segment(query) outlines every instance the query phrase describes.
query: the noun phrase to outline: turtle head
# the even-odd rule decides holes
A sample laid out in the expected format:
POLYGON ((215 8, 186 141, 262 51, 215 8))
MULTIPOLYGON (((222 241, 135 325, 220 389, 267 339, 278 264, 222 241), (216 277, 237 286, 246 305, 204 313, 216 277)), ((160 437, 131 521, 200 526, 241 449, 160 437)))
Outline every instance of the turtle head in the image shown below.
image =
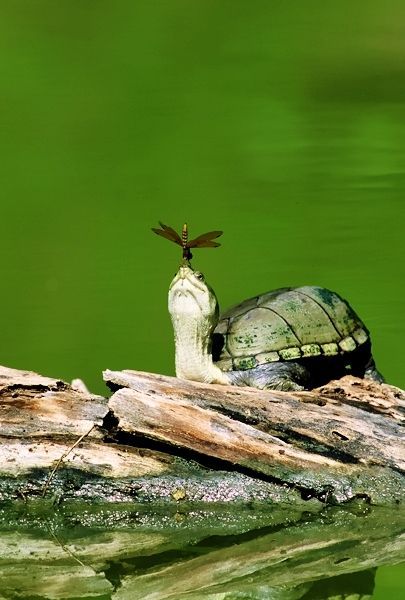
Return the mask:
POLYGON ((176 358, 176 376, 185 379, 209 383, 229 383, 229 376, 225 374, 214 364, 212 355, 213 331, 218 321, 219 311, 217 299, 214 292, 206 282, 202 273, 193 270, 188 260, 184 260, 170 285, 169 291, 168 304, 174 331, 176 358))
POLYGON ((206 282, 204 276, 201 272, 193 270, 188 261, 183 262, 172 281, 169 290, 168 306, 171 317, 174 324, 184 320, 194 320, 202 325, 208 336, 217 323, 219 312, 218 302, 214 292, 206 282))

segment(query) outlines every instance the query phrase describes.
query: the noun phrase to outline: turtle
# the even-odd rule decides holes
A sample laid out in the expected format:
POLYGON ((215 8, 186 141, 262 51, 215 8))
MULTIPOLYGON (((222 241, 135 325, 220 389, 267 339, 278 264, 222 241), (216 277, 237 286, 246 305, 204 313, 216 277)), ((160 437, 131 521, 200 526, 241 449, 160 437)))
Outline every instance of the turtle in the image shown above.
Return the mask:
POLYGON ((346 301, 335 292, 322 287, 312 286, 281 288, 254 296, 227 310, 220 317, 218 302, 215 294, 202 273, 193 269, 189 261, 185 257, 169 287, 168 306, 174 330, 176 377, 195 381, 289 391, 311 389, 348 374, 371 379, 382 383, 383 378, 377 369, 372 355, 370 334, 365 325, 346 301))
POLYGON ((174 328, 176 376, 180 378, 203 382, 255 387, 263 389, 296 390, 311 389, 349 373, 382 382, 383 378, 377 369, 371 351, 370 333, 347 301, 334 292, 322 287, 310 286, 283 288, 254 296, 231 308, 220 316, 217 298, 200 271, 195 271, 191 265, 191 248, 214 248, 221 245, 216 241, 223 231, 210 231, 189 241, 187 224, 183 224, 181 236, 172 228, 160 222, 160 229, 152 228, 153 232, 182 247, 182 262, 169 287, 168 306, 174 328))

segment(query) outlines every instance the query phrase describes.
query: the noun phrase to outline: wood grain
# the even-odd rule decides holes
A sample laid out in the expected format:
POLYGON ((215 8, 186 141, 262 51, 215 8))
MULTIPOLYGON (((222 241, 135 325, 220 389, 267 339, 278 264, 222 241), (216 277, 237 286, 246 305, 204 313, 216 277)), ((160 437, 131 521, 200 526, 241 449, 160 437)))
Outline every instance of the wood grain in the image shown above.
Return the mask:
MULTIPOLYGON (((242 464, 256 458, 260 462, 264 460, 287 467, 301 465, 302 469, 326 466, 335 473, 342 467, 347 471, 357 464, 386 466, 405 471, 405 447, 401 417, 403 393, 396 388, 364 382, 370 401, 365 410, 365 394, 362 381, 351 377, 338 382, 341 389, 346 389, 347 396, 334 394, 330 398, 326 385, 321 391, 289 393, 197 383, 146 373, 131 371, 118 372, 106 371, 103 378, 113 386, 127 386, 114 394, 109 403, 124 429, 199 451, 242 464), (355 406, 355 393, 362 398, 355 406), (231 460, 241 450, 241 459, 231 460), (383 393, 377 395, 380 387, 383 393)), ((337 382, 333 382, 329 390, 335 390, 337 382)), ((270 470, 259 468, 263 473, 270 470)))

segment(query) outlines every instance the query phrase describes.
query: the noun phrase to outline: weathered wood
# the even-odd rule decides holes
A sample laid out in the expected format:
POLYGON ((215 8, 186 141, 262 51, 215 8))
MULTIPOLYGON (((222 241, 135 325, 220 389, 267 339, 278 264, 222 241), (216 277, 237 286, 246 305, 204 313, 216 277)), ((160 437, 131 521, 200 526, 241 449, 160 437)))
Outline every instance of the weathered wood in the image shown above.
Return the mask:
MULTIPOLYGON (((339 404, 352 405, 363 410, 368 413, 373 413, 392 418, 401 425, 405 425, 405 393, 399 388, 391 385, 383 384, 378 384, 371 380, 359 379, 351 376, 347 376, 339 380, 333 381, 322 387, 317 389, 316 393, 333 401, 339 404)), ((300 397, 304 397, 303 393, 300 397)))
MULTIPOLYGON (((62 381, 41 376, 35 373, 0 367, 0 475, 12 497, 17 489, 20 496, 29 497, 30 493, 39 493, 45 484, 46 475, 62 456, 68 452, 79 436, 86 436, 79 446, 67 455, 63 462, 63 469, 80 471, 91 476, 122 479, 128 478, 151 477, 170 471, 171 457, 165 455, 118 444, 106 444, 102 430, 103 420, 108 412, 107 399, 89 393, 83 385, 74 388, 62 381), (17 485, 12 485, 13 478, 17 485)), ((7 491, 0 490, 0 499, 6 499, 7 491)))
POLYGON ((100 429, 108 412, 107 399, 91 394, 84 387, 75 389, 62 381, 41 376, 35 373, 0 367, 0 439, 1 443, 0 474, 16 477, 29 473, 34 469, 49 469, 72 445, 79 436, 86 434, 86 439, 64 459, 64 467, 108 477, 134 477, 159 475, 169 469, 168 461, 161 455, 141 454, 138 449, 115 444, 106 444, 103 440, 104 435, 100 429))
MULTIPOLYGON (((127 427, 131 427, 130 418, 124 409, 134 410, 134 405, 130 406, 130 397, 136 402, 142 402, 145 408, 143 418, 152 424, 151 410, 159 404, 163 416, 170 418, 174 413, 176 422, 181 426, 183 408, 196 411, 191 424, 199 428, 198 415, 213 416, 212 412, 219 413, 234 422, 239 421, 267 434, 263 439, 266 444, 275 444, 274 459, 281 464, 288 464, 292 458, 301 463, 302 468, 327 465, 332 469, 339 465, 338 460, 331 460, 327 456, 336 456, 341 452, 344 462, 382 465, 405 470, 405 446, 400 422, 405 416, 405 394, 396 388, 347 377, 313 392, 282 392, 257 390, 253 388, 199 384, 153 374, 131 371, 116 372, 106 371, 104 377, 107 382, 133 390, 135 394, 119 392, 119 398, 125 398, 125 408, 114 394, 109 403, 118 418, 123 414, 127 427), (299 453, 296 448, 309 448, 310 452, 299 453), (339 397, 336 392, 336 388, 342 390, 339 397), (367 396, 370 400, 364 411, 367 396), (351 406, 356 400, 359 406, 351 406)), ((166 419, 156 426, 168 429, 166 419)), ((246 436, 246 443, 250 441, 249 434, 256 435, 250 428, 246 436)), ((230 424, 230 420, 218 418, 218 422, 230 424)))
MULTIPOLYGON (((95 424, 101 426, 108 411, 106 399, 100 396, 81 392, 62 381, 42 376, 32 372, 0 367, 0 433, 2 437, 23 439, 35 437, 51 437, 59 436, 75 438, 88 432, 95 424)), ((88 437, 100 437, 95 428, 88 437)))
POLYGON ((130 501, 135 497, 140 503, 159 499, 165 502, 209 502, 262 500, 300 504, 315 496, 320 502, 343 502, 359 496, 375 503, 396 503, 405 501, 404 476, 405 455, 402 431, 404 394, 396 388, 346 378, 314 392, 265 392, 253 389, 200 384, 152 374, 130 371, 105 373, 105 379, 115 391, 110 400, 90 394, 82 383, 71 386, 63 382, 24 371, 0 368, 0 501, 17 497, 29 498, 40 493, 51 470, 63 455, 63 461, 51 482, 50 491, 62 499, 77 498, 130 501))
MULTIPOLYGON (((118 478, 152 476, 158 475, 170 470, 170 458, 160 453, 149 452, 146 450, 140 453, 139 449, 117 444, 106 444, 102 441, 98 442, 84 439, 79 446, 69 453, 63 461, 64 468, 80 470, 89 474, 95 474, 105 477, 118 478)), ((1 443, 0 475, 7 475, 15 477, 28 474, 34 469, 50 469, 61 456, 70 450, 71 446, 67 441, 42 439, 26 440, 11 439, 5 440, 0 437, 1 443)))
MULTIPOLYGON (((353 405, 354 391, 350 392, 350 404, 327 396, 325 392, 287 393, 193 383, 159 375, 131 371, 117 372, 105 371, 104 377, 111 387, 128 386, 116 391, 109 401, 110 408, 119 421, 119 427, 126 431, 219 459, 296 486, 317 491, 326 490, 338 501, 356 494, 374 493, 379 484, 376 478, 388 479, 388 470, 392 470, 396 483, 396 500, 405 493, 403 480, 397 478, 397 473, 405 470, 405 446, 399 416, 403 395, 397 388, 383 387, 386 404, 390 402, 391 414, 381 414, 380 401, 376 393, 378 384, 367 383, 368 390, 372 386, 378 402, 370 394, 370 405, 376 404, 375 413, 353 405)), ((358 379, 347 378, 339 383, 352 389, 359 387, 358 379)))
POLYGON ((10 597, 18 587, 22 596, 54 599, 92 597, 115 600, 223 598, 238 592, 254 598, 256 593, 292 600, 332 575, 355 572, 402 559, 404 548, 402 507, 382 514, 362 502, 392 505, 405 502, 403 418, 404 394, 396 388, 345 378, 313 392, 288 393, 199 384, 151 374, 132 372, 107 372, 105 378, 115 391, 110 400, 90 394, 78 381, 75 386, 27 372, 0 368, 0 560, 1 596, 10 597), (224 533, 224 526, 235 535, 212 552, 210 537, 224 533), (326 503, 339 503, 360 498, 352 514, 344 509, 324 509, 326 503), (147 574, 129 575, 125 561, 151 565, 147 574), (43 500, 44 484, 57 460, 67 453, 43 500), (92 532, 71 538, 74 525, 78 524, 92 532), (241 507, 240 524, 232 529, 232 513, 241 507), (200 529, 199 511, 205 510, 205 530, 200 529), (224 511, 223 523, 215 522, 217 509, 224 511), (257 528, 257 538, 250 532, 245 539, 242 533, 257 528), (68 450, 84 434, 84 439, 68 454, 68 450), (288 504, 288 512, 279 508, 288 504))
POLYGON ((109 406, 119 421, 119 426, 123 430, 194 451, 202 455, 213 457, 268 475, 277 475, 281 466, 284 470, 286 481, 292 481, 294 473, 302 469, 319 469, 323 467, 337 476, 352 473, 357 469, 351 465, 343 465, 335 460, 300 450, 283 441, 256 428, 213 411, 195 406, 188 400, 156 396, 149 397, 130 389, 123 389, 116 392, 110 400, 109 406))
POLYGON ((107 399, 89 394, 85 386, 76 384, 74 388, 63 382, 28 372, 0 367, 0 501, 36 497, 46 491, 60 500, 76 498, 80 500, 110 502, 140 502, 161 501, 174 504, 186 500, 197 502, 223 502, 231 499, 249 502, 259 497, 269 501, 298 504, 303 503, 299 492, 237 473, 218 471, 212 472, 173 454, 148 448, 146 441, 114 443, 110 431, 114 424, 114 419, 104 420, 108 412, 107 399), (65 454, 66 455, 52 479, 48 488, 47 481, 51 471, 65 454), (81 435, 86 435, 77 447, 69 451, 81 435))

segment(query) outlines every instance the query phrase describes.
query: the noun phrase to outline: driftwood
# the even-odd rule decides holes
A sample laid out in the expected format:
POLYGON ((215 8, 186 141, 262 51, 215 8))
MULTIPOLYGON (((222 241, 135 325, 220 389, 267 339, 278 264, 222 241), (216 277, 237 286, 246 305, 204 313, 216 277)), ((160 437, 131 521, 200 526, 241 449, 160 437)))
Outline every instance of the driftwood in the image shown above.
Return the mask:
POLYGON ((404 438, 404 394, 400 389, 347 377, 311 392, 290 393, 198 384, 146 373, 106 371, 104 378, 114 393, 109 399, 93 395, 78 381, 74 386, 29 372, 0 368, 0 598, 31 597, 53 600, 83 597, 117 600, 222 599, 240 597, 294 600, 305 598, 367 597, 372 591, 376 566, 400 562, 404 556, 404 438))
POLYGON ((118 372, 106 371, 103 377, 114 392, 109 400, 88 393, 84 386, 74 386, 28 372, 0 368, 0 500, 47 495, 62 501, 74 499, 109 502, 139 502, 162 501, 167 503, 248 501, 278 502, 298 505, 339 503, 358 498, 377 504, 400 504, 405 500, 404 475, 405 455, 403 429, 405 400, 403 392, 396 388, 348 377, 311 392, 265 392, 253 389, 200 384, 152 374, 129 371, 118 372), (62 462, 50 481, 49 474, 62 456, 62 462))
POLYGON ((392 479, 391 493, 398 499, 403 481, 395 475, 405 471, 405 449, 401 428, 405 403, 401 392, 389 386, 383 386, 349 377, 339 383, 315 392, 300 393, 266 392, 249 388, 240 388, 198 384, 144 373, 106 371, 104 377, 111 387, 126 386, 115 392, 109 402, 109 406, 124 431, 143 436, 206 456, 213 457, 302 490, 313 490, 317 493, 329 493, 338 501, 346 500, 348 486, 358 494, 366 494, 380 485, 375 478, 392 479), (348 389, 349 404, 343 403, 339 389, 348 389), (367 392, 369 400, 367 407, 364 400, 367 392), (360 388, 361 392, 356 397, 355 388, 360 388))

